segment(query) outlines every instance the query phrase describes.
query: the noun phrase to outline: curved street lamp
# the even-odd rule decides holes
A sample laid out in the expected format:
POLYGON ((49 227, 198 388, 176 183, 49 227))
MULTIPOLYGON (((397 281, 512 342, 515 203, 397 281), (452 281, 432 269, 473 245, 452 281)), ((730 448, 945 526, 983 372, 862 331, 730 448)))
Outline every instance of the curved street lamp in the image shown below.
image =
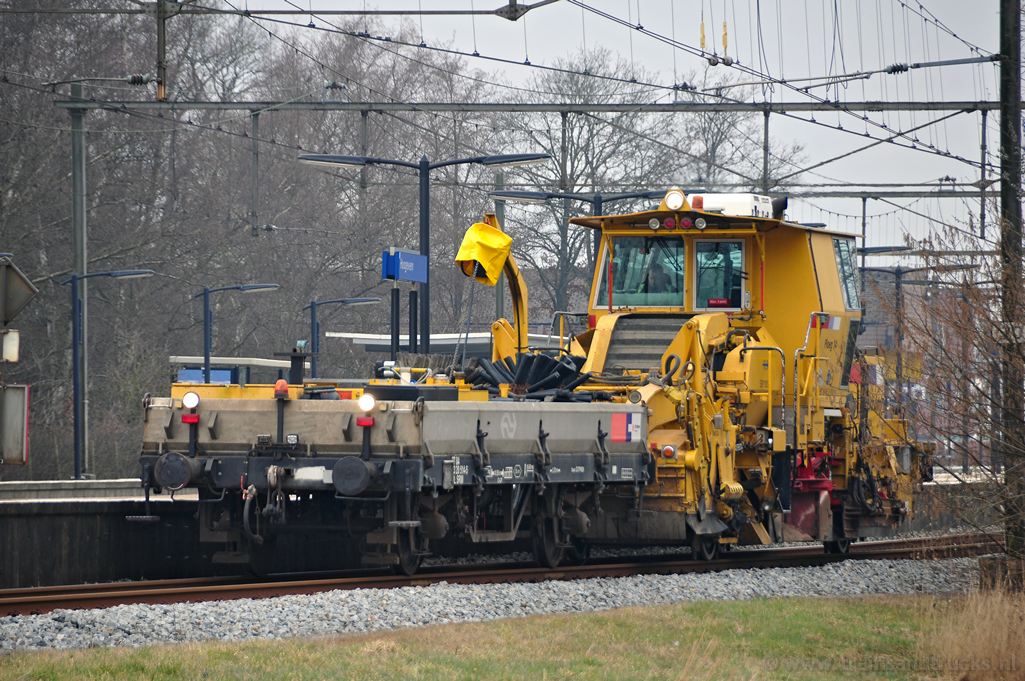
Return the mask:
MULTIPOLYGON (((409 168, 417 171, 419 184, 419 253, 428 257, 428 273, 430 265, 430 171, 449 166, 465 164, 476 164, 495 167, 510 167, 528 165, 549 159, 550 155, 545 153, 483 155, 435 162, 431 162, 425 154, 417 163, 407 161, 365 156, 356 156, 325 154, 305 154, 298 157, 299 161, 309 165, 332 168, 343 167, 351 167, 360 168, 375 165, 388 165, 409 168)), ((429 278, 428 274, 428 282, 421 284, 420 331, 424 352, 430 353, 430 311, 429 278)))
POLYGON ((212 313, 210 305, 210 295, 214 293, 233 291, 245 293, 254 293, 271 291, 279 289, 281 285, 274 283, 257 283, 253 284, 239 284, 212 288, 206 287, 199 293, 193 296, 193 299, 203 298, 204 359, 203 374, 205 383, 210 383, 211 373, 210 361, 212 341, 212 313))
POLYGON ((73 437, 74 479, 81 479, 83 472, 83 458, 85 415, 82 369, 82 307, 79 292, 79 282, 86 279, 95 278, 130 279, 150 277, 156 273, 150 269, 132 269, 95 272, 81 274, 73 273, 67 281, 61 283, 70 285, 72 306, 73 413, 73 437))
POLYGON ((375 304, 381 302, 379 297, 352 297, 328 300, 318 300, 314 298, 303 310, 310 310, 310 374, 312 379, 317 376, 317 363, 319 351, 320 326, 317 314, 318 307, 326 305, 335 305, 350 306, 375 304))

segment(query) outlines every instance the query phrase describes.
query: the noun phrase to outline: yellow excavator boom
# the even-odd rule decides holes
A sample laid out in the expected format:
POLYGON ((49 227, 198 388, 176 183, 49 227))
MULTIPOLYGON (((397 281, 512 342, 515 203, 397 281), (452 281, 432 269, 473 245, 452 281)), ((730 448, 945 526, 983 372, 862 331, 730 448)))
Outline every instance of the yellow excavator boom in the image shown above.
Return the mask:
POLYGON ((455 261, 465 275, 489 286, 495 286, 503 273, 508 284, 513 308, 514 320, 512 324, 506 319, 499 319, 492 324, 493 346, 493 360, 509 357, 515 358, 518 353, 527 351, 528 342, 528 296, 526 284, 511 253, 512 238, 503 231, 494 213, 486 213, 482 222, 475 223, 467 229, 456 256, 455 261))

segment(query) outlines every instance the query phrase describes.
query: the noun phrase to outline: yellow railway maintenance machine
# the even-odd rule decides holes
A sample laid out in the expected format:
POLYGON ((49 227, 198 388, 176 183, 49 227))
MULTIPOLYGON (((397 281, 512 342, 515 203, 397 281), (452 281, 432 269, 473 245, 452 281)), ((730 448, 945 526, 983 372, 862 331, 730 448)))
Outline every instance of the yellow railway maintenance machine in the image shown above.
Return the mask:
MULTIPOLYGON (((464 273, 492 286, 504 272, 512 293, 514 319, 493 322, 493 356, 444 377, 412 368, 392 367, 355 389, 320 380, 255 387, 174 384, 170 398, 148 398, 141 462, 146 489, 199 489, 201 540, 221 544, 220 556, 260 563, 282 533, 310 531, 340 537, 366 562, 391 564, 409 574, 437 546, 529 540, 540 563, 554 567, 568 554, 580 558, 594 544, 689 544, 697 557, 712 559, 722 546, 801 540, 824 542, 828 551, 845 552, 852 540, 892 532, 911 511, 913 490, 928 468, 928 449, 908 440, 903 421, 882 418, 859 394, 851 376, 882 376, 881 367, 858 357, 854 346, 861 317, 852 236, 783 220, 784 202, 755 195, 691 195, 673 187, 655 210, 630 214, 573 218, 572 223, 600 232, 600 251, 589 296, 587 332, 561 340, 559 352, 543 352, 527 347, 527 289, 510 253, 511 241, 491 214, 468 229, 456 259, 464 273)), ((866 397, 878 397, 878 381, 864 380, 866 397)))
MULTIPOLYGON (((571 223, 600 232, 600 248, 588 303, 588 332, 564 341, 563 353, 583 359, 581 369, 589 378, 578 388, 646 406, 646 428, 613 426, 612 439, 641 437, 654 458, 654 478, 634 495, 623 489, 601 495, 601 513, 592 513, 587 542, 691 542, 697 555, 711 559, 721 545, 821 540, 829 551, 846 552, 853 539, 887 534, 911 512, 913 487, 928 475, 930 447, 909 441, 904 421, 882 418, 867 402, 861 406, 851 375, 882 376, 878 358, 858 358, 855 345, 861 318, 854 236, 784 221, 785 200, 747 194, 686 194, 676 187, 668 191, 657 210, 629 214, 572 218, 571 223)), ((499 227, 490 214, 467 233, 461 265, 467 274, 474 252, 481 254, 474 273, 489 283, 481 265, 504 261, 494 248, 499 227)), ((493 326, 495 363, 522 358, 526 303, 516 305, 517 325, 499 319, 493 326)), ((504 260, 514 302, 526 300, 526 292, 510 257, 504 260)))

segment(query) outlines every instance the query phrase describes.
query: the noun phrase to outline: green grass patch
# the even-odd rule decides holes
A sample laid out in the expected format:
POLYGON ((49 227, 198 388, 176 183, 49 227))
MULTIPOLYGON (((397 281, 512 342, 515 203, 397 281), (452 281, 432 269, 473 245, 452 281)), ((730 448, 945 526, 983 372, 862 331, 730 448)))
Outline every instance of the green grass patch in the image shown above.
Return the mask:
POLYGON ((23 652, 0 658, 0 679, 266 679, 275 681, 331 678, 416 680, 451 679, 680 679, 810 679, 919 678, 921 670, 912 663, 937 601, 926 597, 876 597, 843 599, 802 598, 693 603, 625 609, 587 614, 539 616, 493 622, 437 626, 372 634, 313 639, 232 643, 209 642, 130 649, 93 649, 65 652, 23 652))

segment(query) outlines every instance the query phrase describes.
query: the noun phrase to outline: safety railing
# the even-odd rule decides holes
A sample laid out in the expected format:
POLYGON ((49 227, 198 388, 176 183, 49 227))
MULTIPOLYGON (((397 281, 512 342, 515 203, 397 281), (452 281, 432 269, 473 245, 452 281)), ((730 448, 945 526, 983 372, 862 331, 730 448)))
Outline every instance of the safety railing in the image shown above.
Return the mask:
POLYGON ((555 330, 556 325, 558 325, 558 333, 560 354, 570 354, 569 342, 571 337, 567 331, 566 317, 579 318, 586 318, 588 313, 586 312, 555 311, 549 329, 548 338, 550 342, 555 330))
POLYGON ((819 382, 815 378, 818 362, 825 359, 819 356, 819 349, 821 342, 821 330, 824 324, 828 323, 829 314, 822 312, 814 312, 809 315, 809 320, 803 345, 795 350, 794 357, 794 411, 793 446, 798 449, 801 445, 799 436, 803 434, 807 440, 808 430, 802 430, 802 409, 811 407, 810 399, 814 400, 813 404, 817 410, 820 405, 819 382), (802 385, 800 371, 802 360, 813 360, 806 363, 808 368, 805 372, 804 381, 802 385), (813 351, 808 353, 809 344, 813 342, 813 351))

